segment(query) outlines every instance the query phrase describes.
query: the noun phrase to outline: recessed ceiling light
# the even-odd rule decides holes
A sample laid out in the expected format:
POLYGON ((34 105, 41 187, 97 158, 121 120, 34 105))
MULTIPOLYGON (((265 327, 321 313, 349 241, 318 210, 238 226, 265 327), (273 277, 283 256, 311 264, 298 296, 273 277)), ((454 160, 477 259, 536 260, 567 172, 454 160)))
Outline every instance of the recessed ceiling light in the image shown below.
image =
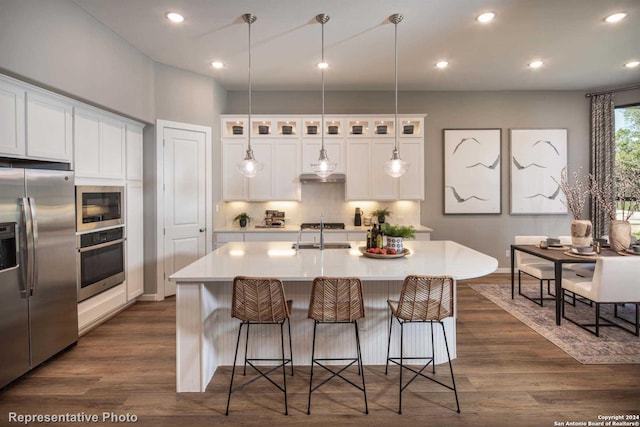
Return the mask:
POLYGON ((539 60, 534 60, 536 61, 533 61, 528 64, 530 68, 539 68, 543 66, 543 62, 539 60))
POLYGON ((620 21, 626 17, 628 15, 627 14, 623 12, 619 12, 611 15, 605 18, 605 21, 609 23, 616 23, 620 21))
POLYGON ((180 14, 175 12, 168 12, 166 15, 167 19, 175 23, 179 23, 184 21, 184 17, 180 14))
POLYGON ((321 62, 317 64, 317 67, 321 69, 327 69, 329 65, 327 62, 321 62))
POLYGON ((224 64, 222 62, 218 61, 213 61, 211 64, 211 66, 215 69, 220 69, 224 67, 224 64))
POLYGON ((436 67, 440 69, 443 69, 447 67, 449 63, 446 61, 443 60, 436 63, 436 67))
POLYGON ((625 67, 630 68, 635 68, 639 66, 640 65, 640 61, 632 61, 625 64, 625 67))
POLYGON ((494 19, 495 15, 495 13, 491 12, 487 12, 480 15, 476 18, 477 20, 478 21, 482 23, 487 23, 494 19))

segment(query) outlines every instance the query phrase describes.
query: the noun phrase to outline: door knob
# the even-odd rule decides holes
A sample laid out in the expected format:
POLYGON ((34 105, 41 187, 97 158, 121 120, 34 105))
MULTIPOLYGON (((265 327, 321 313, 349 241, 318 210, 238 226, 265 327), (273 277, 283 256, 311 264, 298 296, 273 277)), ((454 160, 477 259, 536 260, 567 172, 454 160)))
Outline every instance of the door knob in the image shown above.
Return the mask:
POLYGON ((199 232, 205 232, 206 230, 206 228, 201 228, 200 227, 199 232))

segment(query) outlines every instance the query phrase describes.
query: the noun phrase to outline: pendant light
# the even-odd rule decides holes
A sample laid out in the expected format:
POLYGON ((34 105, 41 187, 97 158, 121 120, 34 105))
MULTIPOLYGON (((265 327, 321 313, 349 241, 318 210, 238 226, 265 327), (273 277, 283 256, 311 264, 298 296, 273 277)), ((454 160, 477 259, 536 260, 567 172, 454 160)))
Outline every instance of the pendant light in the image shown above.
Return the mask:
POLYGON ((325 14, 320 14, 316 16, 316 20, 322 25, 322 55, 321 62, 317 65, 321 69, 322 77, 322 108, 321 131, 321 148, 318 161, 311 164, 313 172, 322 178, 326 178, 335 171, 337 164, 329 160, 324 144, 325 126, 325 119, 324 115, 325 105, 325 94, 324 73, 324 69, 327 68, 327 64, 324 59, 324 24, 329 21, 330 17, 325 14))
POLYGON ((399 152, 398 139, 398 131, 399 127, 398 116, 398 52, 397 29, 398 24, 403 21, 403 15, 399 14, 394 14, 389 17, 389 21, 393 23, 395 27, 395 112, 394 139, 395 143, 391 158, 390 160, 385 163, 385 172, 389 175, 395 178, 399 177, 405 174, 409 167, 409 163, 401 160, 399 152))
POLYGON ((243 175, 249 178, 255 177, 259 171, 263 170, 264 164, 256 160, 251 145, 252 122, 251 119, 251 106, 252 102, 251 97, 252 82, 251 77, 251 24, 257 20, 257 17, 252 14, 248 13, 241 16, 248 25, 249 30, 248 33, 248 90, 248 143, 246 153, 243 161, 237 165, 238 168, 243 175))

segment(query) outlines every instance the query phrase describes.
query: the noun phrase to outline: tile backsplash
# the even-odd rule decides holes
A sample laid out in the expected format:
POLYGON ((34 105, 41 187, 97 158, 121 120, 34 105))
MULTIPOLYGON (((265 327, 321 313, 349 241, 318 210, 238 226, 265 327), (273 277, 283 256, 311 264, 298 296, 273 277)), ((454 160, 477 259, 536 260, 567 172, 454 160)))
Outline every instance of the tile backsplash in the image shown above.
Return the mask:
POLYGON ((259 225, 264 218, 265 210, 270 209, 285 211, 287 225, 297 225, 303 222, 319 222, 321 214, 326 222, 343 222, 347 225, 353 225, 355 208, 359 207, 365 216, 370 216, 371 212, 379 208, 388 207, 392 213, 386 220, 391 223, 420 225, 420 201, 390 201, 386 202, 366 201, 345 201, 345 183, 307 183, 302 185, 302 202, 229 202, 223 203, 225 224, 215 224, 220 227, 233 225, 233 217, 242 212, 247 212, 252 219, 252 225, 259 225))

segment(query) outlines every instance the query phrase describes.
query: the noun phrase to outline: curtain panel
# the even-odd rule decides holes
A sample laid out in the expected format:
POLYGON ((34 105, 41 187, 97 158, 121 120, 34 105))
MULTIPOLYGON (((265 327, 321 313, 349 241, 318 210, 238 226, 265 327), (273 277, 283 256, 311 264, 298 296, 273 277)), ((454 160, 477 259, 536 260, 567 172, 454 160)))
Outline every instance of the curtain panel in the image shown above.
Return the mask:
MULTIPOLYGON (((591 96, 591 172, 598 184, 603 185, 609 185, 614 181, 615 155, 615 106, 612 92, 604 94, 591 96)), ((600 237, 608 232, 609 219, 605 211, 592 200, 591 205, 591 220, 593 224, 594 237, 600 237)), ((615 194, 607 194, 607 203, 615 204, 615 194)), ((604 188, 612 188, 611 185, 604 188)))

